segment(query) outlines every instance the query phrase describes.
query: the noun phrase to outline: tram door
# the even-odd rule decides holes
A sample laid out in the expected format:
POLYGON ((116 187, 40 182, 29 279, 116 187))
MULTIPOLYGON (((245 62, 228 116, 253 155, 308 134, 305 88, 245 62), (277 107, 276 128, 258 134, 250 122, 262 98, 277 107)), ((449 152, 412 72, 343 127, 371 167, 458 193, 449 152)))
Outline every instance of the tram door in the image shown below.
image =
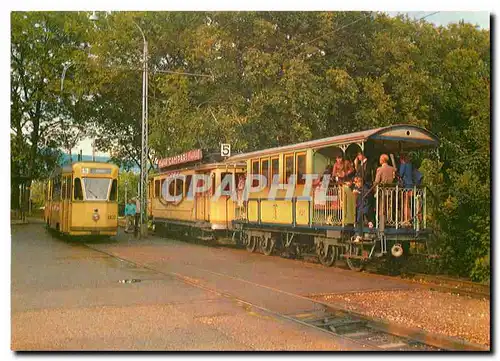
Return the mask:
MULTIPOLYGON (((200 193, 196 193, 196 219, 199 221, 210 221, 209 209, 210 203, 209 205, 210 197, 210 190, 200 193)), ((198 187, 202 187, 203 180, 198 179, 198 187)), ((210 176, 210 173, 204 173, 205 176, 210 176)))
POLYGON ((71 225, 71 204, 72 176, 63 176, 63 184, 61 206, 61 223, 63 232, 69 232, 71 225))

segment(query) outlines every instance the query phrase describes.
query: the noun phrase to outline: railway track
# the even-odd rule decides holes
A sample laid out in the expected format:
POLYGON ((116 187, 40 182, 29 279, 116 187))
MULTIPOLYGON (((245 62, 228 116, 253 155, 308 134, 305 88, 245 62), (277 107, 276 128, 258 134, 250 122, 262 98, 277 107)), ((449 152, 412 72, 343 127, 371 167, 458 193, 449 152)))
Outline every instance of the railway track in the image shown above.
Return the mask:
MULTIPOLYGON (((190 285, 232 300, 271 315, 277 318, 285 319, 330 334, 334 337, 347 340, 352 344, 358 345, 360 350, 399 351, 489 351, 489 347, 470 343, 462 340, 402 326, 397 324, 376 319, 327 303, 316 300, 309 297, 292 293, 229 275, 215 272, 190 265, 185 266, 220 279, 225 278, 230 281, 245 283, 247 287, 257 287, 276 293, 276 297, 281 296, 289 297, 289 301, 308 301, 312 308, 293 313, 283 313, 241 298, 230 292, 210 286, 208 282, 200 278, 196 278, 176 272, 162 271, 129 259, 125 259, 86 243, 88 248, 129 264, 136 268, 146 269, 165 276, 172 276, 190 285)), ((134 278, 133 282, 121 281, 123 283, 134 283, 142 281, 134 278)))
MULTIPOLYGON (((403 275, 390 275, 378 272, 376 267, 368 267, 361 273, 367 277, 373 276, 376 277, 387 277, 390 279, 397 279, 419 287, 428 289, 433 291, 456 294, 477 299, 490 299, 490 289, 489 285, 480 284, 472 281, 461 280, 454 278, 441 276, 407 272, 403 275)), ((220 240, 213 242, 206 242, 206 240, 193 239, 189 234, 183 234, 179 233, 174 238, 179 240, 202 245, 210 247, 241 248, 240 245, 220 240)), ((281 255, 285 258, 293 258, 299 261, 310 263, 323 267, 319 261, 316 254, 308 253, 302 253, 299 258, 281 255)), ((165 236, 157 234, 161 237, 165 236)), ((348 269, 347 265, 344 266, 348 269)), ((342 264, 344 261, 340 261, 342 264)))

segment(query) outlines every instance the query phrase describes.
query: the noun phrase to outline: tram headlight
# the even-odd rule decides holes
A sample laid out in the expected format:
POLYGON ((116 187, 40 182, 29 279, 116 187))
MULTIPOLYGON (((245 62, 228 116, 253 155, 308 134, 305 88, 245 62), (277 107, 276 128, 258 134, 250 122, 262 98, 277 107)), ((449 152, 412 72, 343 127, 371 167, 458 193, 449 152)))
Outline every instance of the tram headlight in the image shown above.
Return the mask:
POLYGON ((94 213, 92 217, 92 219, 96 222, 100 219, 100 215, 98 213, 94 213))

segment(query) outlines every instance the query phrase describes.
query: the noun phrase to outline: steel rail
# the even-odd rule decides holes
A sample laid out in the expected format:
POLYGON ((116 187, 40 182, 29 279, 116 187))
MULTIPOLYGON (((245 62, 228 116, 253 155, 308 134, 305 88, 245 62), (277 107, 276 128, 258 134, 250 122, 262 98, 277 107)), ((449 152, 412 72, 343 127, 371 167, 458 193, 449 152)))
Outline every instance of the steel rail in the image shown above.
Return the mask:
MULTIPOLYGON (((370 327, 391 335, 402 337, 409 340, 408 345, 413 341, 436 348, 448 351, 490 351, 489 347, 482 345, 471 343, 463 340, 429 332, 419 329, 411 328, 383 320, 367 316, 347 309, 338 305, 321 301, 268 286, 249 281, 241 278, 189 265, 183 265, 186 267, 192 268, 205 273, 227 278, 283 294, 320 305, 332 313, 339 312, 349 315, 356 319, 366 321, 370 327)), ((173 276, 185 283, 204 290, 258 309, 264 312, 274 315, 275 317, 285 319, 291 321, 329 333, 340 339, 348 340, 368 349, 377 350, 387 350, 385 348, 367 341, 360 341, 356 339, 332 332, 316 325, 308 323, 289 315, 273 311, 267 308, 242 299, 227 292, 219 290, 203 285, 204 281, 175 272, 165 271, 161 271, 141 263, 120 257, 112 253, 93 247, 86 243, 85 246, 93 250, 107 255, 111 257, 133 265, 138 268, 143 268, 167 276, 173 276)))

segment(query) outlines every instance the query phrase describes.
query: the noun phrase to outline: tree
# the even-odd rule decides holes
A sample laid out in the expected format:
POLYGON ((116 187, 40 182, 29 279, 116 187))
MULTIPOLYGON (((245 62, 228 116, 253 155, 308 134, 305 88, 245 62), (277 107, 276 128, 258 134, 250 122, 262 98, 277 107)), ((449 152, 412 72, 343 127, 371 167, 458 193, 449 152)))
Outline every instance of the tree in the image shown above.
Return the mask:
MULTIPOLYGON (((64 93, 60 92, 60 79, 62 67, 70 60, 81 63, 88 56, 83 50, 86 43, 85 28, 78 25, 86 19, 85 14, 75 13, 25 12, 12 12, 11 57, 11 114, 12 184, 14 193, 21 177, 26 178, 28 187, 31 181, 43 177, 46 167, 40 167, 39 163, 44 160, 46 151, 60 147, 70 148, 77 139, 70 140, 67 134, 75 131, 86 119, 83 109, 88 101, 88 94, 85 90, 84 82, 85 66, 74 67, 74 71, 69 74, 64 93)), ((18 198, 13 194, 13 200, 18 198)))

